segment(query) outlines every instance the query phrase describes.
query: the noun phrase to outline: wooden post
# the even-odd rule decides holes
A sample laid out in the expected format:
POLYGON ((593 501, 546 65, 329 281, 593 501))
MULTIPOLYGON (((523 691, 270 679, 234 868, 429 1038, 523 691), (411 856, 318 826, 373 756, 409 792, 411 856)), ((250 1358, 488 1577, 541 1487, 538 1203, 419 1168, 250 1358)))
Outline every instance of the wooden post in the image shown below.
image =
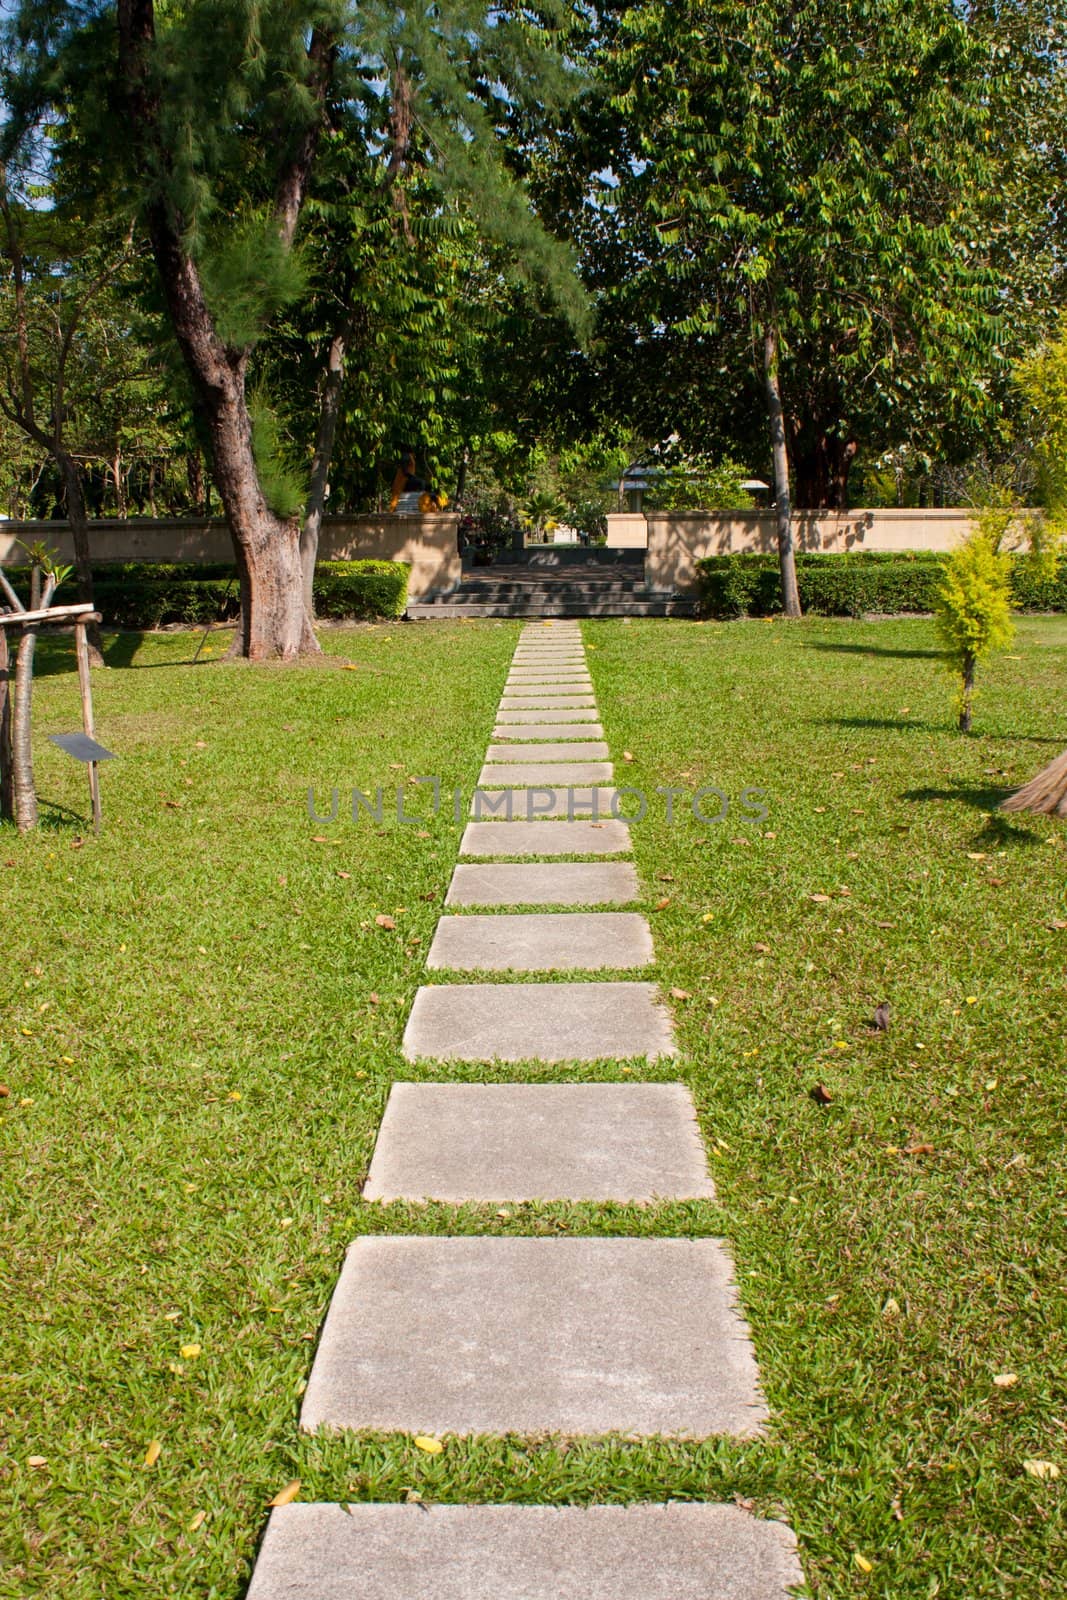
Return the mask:
POLYGON ((7 631, 0 625, 0 819, 14 820, 14 795, 11 727, 12 679, 7 631))
MULTIPOLYGON (((90 660, 87 633, 88 618, 81 618, 75 624, 75 647, 81 700, 83 731, 90 737, 95 737, 91 693, 90 660)), ((98 769, 98 762, 92 761, 87 764, 88 771, 94 831, 99 834, 101 823, 101 808, 98 769)))

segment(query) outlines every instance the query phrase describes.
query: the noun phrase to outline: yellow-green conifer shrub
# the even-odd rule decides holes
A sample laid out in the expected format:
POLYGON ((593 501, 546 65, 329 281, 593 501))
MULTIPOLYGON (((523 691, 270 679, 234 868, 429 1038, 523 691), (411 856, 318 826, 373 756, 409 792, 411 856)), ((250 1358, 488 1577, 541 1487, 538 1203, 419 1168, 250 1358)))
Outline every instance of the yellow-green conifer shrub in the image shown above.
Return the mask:
POLYGON ((995 651, 1006 647, 1015 635, 1011 613, 1010 558, 980 522, 968 538, 948 555, 936 599, 936 622, 949 668, 960 677, 959 726, 964 733, 971 730, 975 674, 977 665, 995 651))

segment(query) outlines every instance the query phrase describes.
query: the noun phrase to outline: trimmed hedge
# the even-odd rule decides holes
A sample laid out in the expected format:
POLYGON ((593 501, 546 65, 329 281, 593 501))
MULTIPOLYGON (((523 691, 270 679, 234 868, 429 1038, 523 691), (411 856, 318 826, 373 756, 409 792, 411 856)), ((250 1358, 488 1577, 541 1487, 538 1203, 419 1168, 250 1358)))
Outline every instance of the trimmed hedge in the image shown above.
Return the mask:
MULTIPOLYGON (((180 563, 112 563, 93 567, 94 598, 107 626, 132 630, 155 629, 165 624, 203 624, 236 618, 240 595, 233 565, 180 563)), ((317 615, 324 618, 364 620, 400 617, 405 610, 409 567, 382 560, 320 562, 316 568, 314 590, 317 615)), ((15 585, 25 591, 28 581, 26 568, 8 575, 24 581, 15 585)))
MULTIPOLYGON (((796 553, 797 578, 802 607, 808 614, 858 617, 868 613, 927 613, 933 610, 935 593, 941 578, 943 559, 938 552, 862 552, 835 554, 796 553)), ((705 558, 698 561, 702 614, 719 618, 772 615, 782 610, 777 554, 740 554, 705 558)), ((1061 563, 1055 577, 1039 579, 1025 557, 1015 556, 1012 563, 1013 605, 1021 611, 1067 611, 1067 562, 1061 563)))

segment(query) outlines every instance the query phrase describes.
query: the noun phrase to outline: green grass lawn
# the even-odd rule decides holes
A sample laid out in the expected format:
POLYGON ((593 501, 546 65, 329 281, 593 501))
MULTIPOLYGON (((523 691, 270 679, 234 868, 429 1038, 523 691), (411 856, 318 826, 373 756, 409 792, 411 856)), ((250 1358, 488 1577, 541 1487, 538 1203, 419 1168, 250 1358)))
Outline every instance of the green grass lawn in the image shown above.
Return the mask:
MULTIPOLYGON (((814 1596, 1063 1596, 1067 1463, 1063 1122, 1067 835, 1062 823, 995 816, 995 802, 1066 743, 1067 620, 1026 618, 1013 654, 984 673, 973 738, 959 737, 929 623, 586 623, 597 696, 619 775, 654 798, 634 836, 665 989, 672 988, 683 1056, 653 1070, 609 1064, 580 1076, 686 1078, 697 1097, 720 1200, 655 1207, 362 1207, 358 1197, 391 1078, 415 1076, 398 1045, 459 845, 451 809, 416 826, 344 820, 351 787, 404 786, 412 813, 429 810, 421 775, 473 789, 518 630, 509 623, 329 630, 325 665, 251 669, 211 657, 189 666, 193 636, 121 637, 94 683, 98 737, 123 758, 103 769, 104 834, 87 831, 84 774, 44 736, 78 726, 76 683, 66 645, 42 646, 34 719, 44 826, 28 839, 0 830, 5 935, 0 1033, 3 1352, 0 1358, 0 1596, 236 1598, 243 1593, 272 1494, 299 1477, 302 1498, 574 1501, 737 1497, 794 1525, 814 1596), (774 1420, 768 1440, 741 1444, 456 1440, 431 1459, 400 1435, 300 1439, 298 1402, 346 1243, 368 1230, 709 1234, 729 1238, 774 1420), (716 785, 735 800, 746 785, 764 788, 769 817, 667 823, 655 787, 716 785), (307 787, 327 811, 331 785, 342 791, 337 823, 309 820, 307 787), (1058 1463, 1064 1476, 1043 1482, 1023 1469, 1033 1459, 1058 1463), (892 1006, 888 1034, 866 1027, 881 1000, 892 1006)), ((440 1067, 435 1076, 478 1078, 485 1069, 440 1067)))

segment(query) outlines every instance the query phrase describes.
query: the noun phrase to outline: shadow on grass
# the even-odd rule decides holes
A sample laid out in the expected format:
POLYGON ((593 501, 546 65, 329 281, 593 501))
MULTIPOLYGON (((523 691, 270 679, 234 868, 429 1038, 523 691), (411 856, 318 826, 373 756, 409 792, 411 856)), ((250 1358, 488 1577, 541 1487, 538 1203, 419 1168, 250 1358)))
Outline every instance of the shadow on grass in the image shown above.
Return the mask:
POLYGON ((81 814, 59 803, 38 795, 39 820, 38 825, 42 831, 59 833, 66 832, 83 832, 92 830, 92 821, 91 814, 81 814))
POLYGON ((877 729, 895 731, 922 732, 938 733, 947 731, 947 724, 916 720, 909 717, 894 718, 886 717, 837 717, 833 718, 813 719, 818 725, 857 729, 877 729))
POLYGON ((902 659, 943 660, 943 652, 933 648, 897 648, 875 645, 828 641, 805 641, 804 648, 817 651, 902 659))
POLYGON ((914 803, 953 802, 965 805, 986 814, 984 824, 974 842, 978 845, 999 844, 1034 845, 1043 844, 1042 836, 999 813, 997 807, 1014 791, 1014 787, 980 787, 959 783, 949 787, 939 788, 928 787, 904 791, 900 798, 914 803))

